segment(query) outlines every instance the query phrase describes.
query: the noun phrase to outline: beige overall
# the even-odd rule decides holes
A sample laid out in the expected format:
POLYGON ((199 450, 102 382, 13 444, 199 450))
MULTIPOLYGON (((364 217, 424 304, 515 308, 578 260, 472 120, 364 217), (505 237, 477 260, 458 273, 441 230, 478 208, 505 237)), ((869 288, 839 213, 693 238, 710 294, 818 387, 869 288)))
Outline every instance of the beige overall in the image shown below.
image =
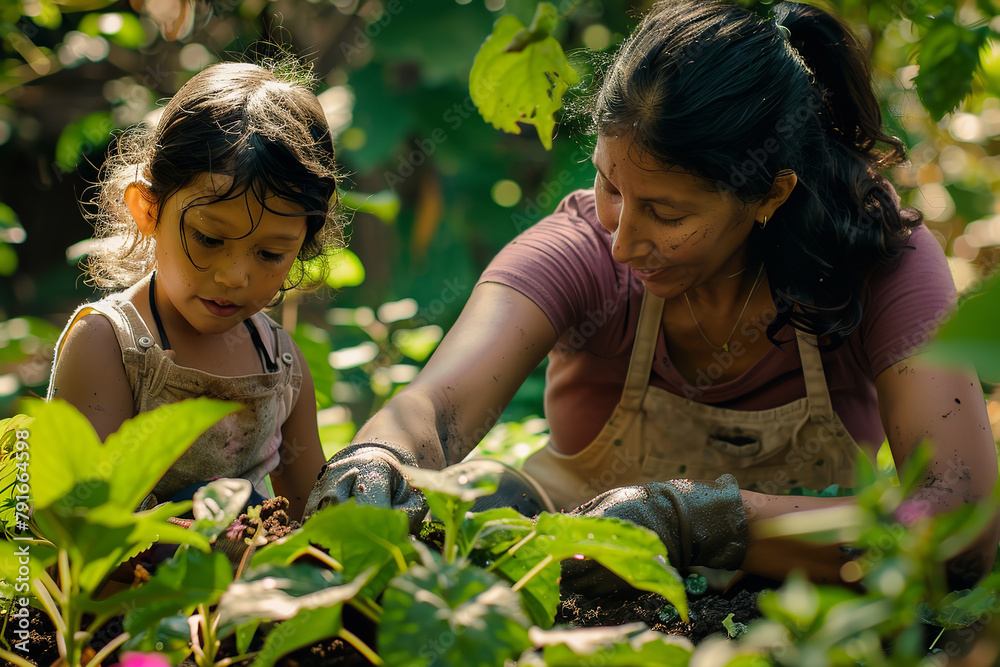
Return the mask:
POLYGON ((852 487, 855 458, 859 450, 833 410, 815 337, 797 332, 797 343, 808 397, 771 409, 755 411, 732 410, 698 403, 648 384, 662 315, 663 299, 645 292, 622 398, 596 440, 575 455, 560 454, 549 445, 534 454, 524 463, 524 470, 542 483, 557 509, 572 509, 608 489, 677 478, 712 479, 725 472, 733 473, 742 488, 777 495, 796 487, 820 490, 832 484, 852 487))
MULTIPOLYGON (((152 410, 161 405, 200 396, 241 402, 244 408, 226 417, 208 429, 175 463, 153 490, 156 500, 163 501, 192 484, 222 477, 242 477, 251 481, 258 493, 268 496, 265 478, 278 464, 282 425, 295 404, 302 380, 302 372, 290 335, 263 313, 255 314, 252 319, 278 364, 278 371, 233 377, 224 377, 174 363, 172 350, 165 351, 157 344, 133 304, 116 294, 97 302, 83 305, 74 313, 57 343, 53 377, 63 342, 74 324, 87 313, 96 312, 107 318, 115 330, 122 352, 122 360, 133 394, 133 409, 136 414, 152 410)), ((244 335, 244 327, 238 327, 233 335, 244 335)), ((49 395, 50 400, 54 389, 50 384, 49 395)))

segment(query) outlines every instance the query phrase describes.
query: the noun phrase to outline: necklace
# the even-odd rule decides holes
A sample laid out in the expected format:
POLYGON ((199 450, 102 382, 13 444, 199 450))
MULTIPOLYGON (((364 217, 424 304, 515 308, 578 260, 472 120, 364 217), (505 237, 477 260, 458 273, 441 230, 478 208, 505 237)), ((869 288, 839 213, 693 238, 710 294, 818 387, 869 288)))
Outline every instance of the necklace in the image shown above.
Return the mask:
POLYGON ((740 313, 736 319, 735 323, 729 335, 722 346, 718 346, 710 340, 701 327, 690 303, 687 293, 685 291, 684 298, 697 329, 703 338, 711 347, 729 352, 729 343, 733 336, 748 306, 758 284, 764 268, 762 263, 746 301, 740 313))

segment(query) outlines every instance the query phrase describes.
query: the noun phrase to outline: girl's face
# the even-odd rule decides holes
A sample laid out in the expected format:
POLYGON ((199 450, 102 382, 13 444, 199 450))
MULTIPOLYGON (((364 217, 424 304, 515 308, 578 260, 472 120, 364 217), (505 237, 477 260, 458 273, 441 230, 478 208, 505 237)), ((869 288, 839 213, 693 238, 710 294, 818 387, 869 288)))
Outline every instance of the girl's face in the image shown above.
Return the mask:
POLYGON ((730 275, 744 268, 744 248, 754 221, 753 210, 729 192, 710 189, 704 181, 679 168, 666 169, 636 147, 629 137, 599 135, 593 157, 598 172, 595 181, 596 207, 601 224, 612 234, 612 252, 615 260, 628 265, 651 293, 667 299, 674 298, 720 275, 730 275))
POLYGON ((156 229, 157 299, 164 298, 200 334, 218 334, 226 332, 270 303, 287 277, 306 236, 306 222, 302 210, 291 203, 274 197, 267 200, 268 207, 281 212, 301 215, 285 216, 266 210, 249 191, 235 198, 202 205, 191 205, 202 197, 210 196, 228 186, 228 177, 206 174, 168 199, 158 214, 156 229), (183 229, 180 223, 182 213, 184 217, 183 229))

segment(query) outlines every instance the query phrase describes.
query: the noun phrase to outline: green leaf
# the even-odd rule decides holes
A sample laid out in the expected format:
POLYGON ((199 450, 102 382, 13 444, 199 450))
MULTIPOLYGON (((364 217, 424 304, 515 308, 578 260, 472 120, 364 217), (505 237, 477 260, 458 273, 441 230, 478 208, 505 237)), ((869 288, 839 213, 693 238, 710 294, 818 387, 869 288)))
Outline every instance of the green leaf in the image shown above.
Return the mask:
POLYGON ((148 630, 133 636, 123 644, 122 651, 156 652, 165 655, 171 665, 179 665, 191 652, 191 631, 187 614, 179 614, 164 618, 158 619, 154 626, 148 630))
POLYGON ((402 511, 358 505, 352 500, 346 503, 327 507, 312 515, 297 532, 257 550, 250 564, 255 568, 268 564, 287 565, 307 552, 311 544, 327 550, 331 558, 343 566, 343 575, 349 580, 355 578, 368 568, 373 567, 379 570, 365 590, 370 597, 376 597, 388 580, 398 573, 397 558, 407 561, 415 558, 415 551, 408 536, 409 526, 407 516, 402 511))
POLYGON ((963 101, 972 91, 973 74, 980 65, 980 50, 986 41, 989 30, 985 27, 970 29, 959 25, 955 22, 952 8, 932 18, 929 28, 921 38, 917 61, 920 70, 914 80, 919 97, 935 121, 939 120, 963 101))
POLYGON ((503 16, 496 23, 492 34, 484 43, 477 54, 470 73, 470 94, 482 117, 497 128, 510 133, 520 134, 519 123, 535 125, 542 143, 546 149, 551 149, 555 123, 554 114, 561 106, 564 92, 580 78, 568 62, 558 41, 548 34, 552 21, 544 18, 556 10, 550 3, 539 3, 533 29, 526 29, 514 15, 503 16))
POLYGON ((378 629, 378 643, 380 654, 388 664, 402 666, 435 665, 446 666, 491 667, 513 659, 530 646, 526 628, 528 621, 521 609, 518 595, 494 575, 482 570, 451 564, 433 564, 429 566, 416 565, 390 582, 382 598, 384 614, 378 629))
POLYGON ((333 350, 329 334, 324 330, 306 322, 300 322, 296 328, 293 338, 300 349, 311 373, 315 389, 317 406, 321 409, 333 406, 332 389, 337 376, 329 361, 329 355, 333 350))
POLYGON ((373 214, 385 223, 394 223, 401 209, 401 202, 398 194, 392 190, 383 190, 373 194, 350 191, 341 194, 341 202, 343 206, 360 212, 373 214))
POLYGON ((111 500, 127 507, 137 507, 174 463, 194 442, 206 430, 225 416, 241 408, 238 403, 218 401, 206 398, 195 398, 162 406, 150 412, 144 412, 124 422, 117 432, 109 435, 104 444, 105 460, 112 465, 115 473, 108 476, 111 486, 111 500))
POLYGON ((0 540, 0 580, 9 583, 13 588, 18 583, 21 576, 21 583, 29 583, 42 574, 46 568, 56 562, 57 556, 57 550, 50 546, 42 544, 26 544, 22 542, 10 540, 0 540), (28 566, 28 573, 26 581, 22 576, 21 566, 28 566))
POLYGON ((251 618, 270 620, 288 620, 301 611, 326 607, 339 607, 344 602, 357 596, 377 568, 370 568, 348 583, 344 583, 344 578, 340 574, 314 566, 293 564, 288 566, 265 565, 250 572, 243 578, 232 583, 219 599, 217 610, 220 625, 242 622, 251 618))
POLYGON ((923 602, 919 606, 919 613, 921 621, 948 629, 955 629, 969 626, 976 622, 983 614, 992 609, 1000 597, 996 591, 984 586, 975 588, 955 591, 946 596, 936 605, 932 607, 923 602))
POLYGON ((965 298, 959 306, 957 312, 942 325, 933 341, 926 349, 928 355, 943 362, 973 364, 981 377, 992 382, 1000 381, 1000 337, 996 325, 996 316, 1000 309, 1000 272, 984 283, 976 293, 965 298))
POLYGON ((632 623, 614 627, 576 628, 544 631, 532 629, 530 635, 533 644, 542 649, 546 667, 583 667, 596 664, 626 667, 687 667, 693 651, 693 645, 686 638, 667 635, 650 630, 644 623, 632 623))
POLYGON ((93 37, 100 35, 106 36, 114 43, 129 49, 136 49, 146 44, 146 36, 140 20, 136 15, 130 13, 106 12, 104 13, 91 13, 84 16, 81 20, 77 29, 86 34, 93 37))
POLYGON ((278 625, 268 633, 262 649, 250 667, 271 667, 282 656, 301 647, 308 646, 338 634, 342 628, 341 605, 312 609, 303 609, 294 616, 278 625))
POLYGON ((263 621, 260 619, 250 619, 237 625, 234 630, 236 639, 236 649, 238 656, 247 653, 258 628, 263 621))
POLYGON ((425 361, 436 348, 443 337, 443 329, 435 324, 411 329, 402 329, 394 331, 391 336, 392 343, 405 355, 419 362, 425 361))
POLYGON ((15 211, 9 206, 0 201, 0 241, 9 244, 16 244, 23 243, 27 237, 26 233, 15 211))
POLYGON ((14 275, 17 271, 19 264, 18 256, 13 247, 4 241, 0 241, 0 276, 8 277, 14 275))
POLYGON ((70 173, 74 171, 81 156, 86 153, 101 149, 108 143, 111 133, 115 126, 110 112, 100 111, 89 114, 65 127, 57 140, 55 151, 55 159, 56 165, 63 173, 70 173))
POLYGON ((668 564, 666 549, 661 540, 652 531, 618 519, 607 517, 586 517, 547 513, 541 513, 536 522, 539 546, 559 560, 584 557, 593 559, 636 588, 660 594, 677 608, 683 619, 687 622, 687 601, 684 585, 675 569, 668 564))
POLYGON ((223 416, 236 410, 240 405, 200 398, 167 405, 128 420, 102 444, 90 422, 70 404, 63 400, 47 401, 25 400, 26 412, 35 418, 30 434, 31 458, 29 466, 36 511, 50 506, 61 498, 64 509, 76 505, 93 509, 98 502, 92 490, 105 489, 97 483, 106 482, 107 497, 100 500, 132 509, 137 506, 180 456, 204 430, 223 416))
POLYGON ((89 479, 102 479, 101 472, 95 469, 104 458, 101 443, 92 425, 79 411, 63 400, 55 400, 47 403, 39 400, 25 399, 24 411, 34 419, 29 438, 30 452, 29 471, 34 499, 35 512, 48 507, 75 488, 79 482, 89 479))
POLYGON ((347 248, 342 248, 331 261, 332 265, 326 279, 327 285, 334 289, 339 289, 361 285, 365 279, 365 269, 359 257, 347 248))
POLYGON ((180 549, 174 556, 158 566, 155 572, 148 581, 139 587, 123 591, 89 607, 91 611, 111 610, 117 607, 130 610, 124 616, 124 630, 134 635, 144 632, 155 634, 160 620, 177 614, 190 615, 198 604, 214 605, 232 580, 232 568, 224 554, 220 552, 204 552, 191 549, 180 549))
MULTIPOLYGON (((511 554, 509 550, 534 532, 534 522, 510 508, 499 508, 473 514, 462 522, 458 539, 459 554, 471 556, 474 561, 493 568, 512 583, 516 583, 549 555, 531 539, 527 541, 511 554)), ((558 562, 554 561, 533 575, 520 590, 525 610, 533 623, 543 628, 552 627, 559 600, 559 582, 560 568, 558 562)))

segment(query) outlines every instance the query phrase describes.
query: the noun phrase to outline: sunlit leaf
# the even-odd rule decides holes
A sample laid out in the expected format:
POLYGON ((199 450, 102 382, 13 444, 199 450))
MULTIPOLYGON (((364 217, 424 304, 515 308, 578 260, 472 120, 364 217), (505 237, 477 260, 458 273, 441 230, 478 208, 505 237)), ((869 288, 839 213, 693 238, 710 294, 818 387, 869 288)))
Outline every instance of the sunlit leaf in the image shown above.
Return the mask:
POLYGON ((554 113, 561 107, 563 93, 580 79, 567 60, 559 42, 549 34, 556 20, 557 10, 550 3, 539 3, 531 28, 527 28, 513 15, 502 16, 496 23, 493 32, 477 53, 470 75, 470 95, 483 118, 499 129, 516 134, 520 133, 519 123, 535 125, 540 139, 546 149, 550 149, 555 122, 554 113))
POLYGON ((327 285, 335 289, 357 286, 363 283, 365 279, 365 269, 357 255, 348 249, 344 248, 340 250, 331 261, 331 267, 326 279, 327 285))
POLYGON ((520 607, 518 595, 506 584, 490 573, 482 570, 455 565, 434 563, 428 566, 415 565, 389 583, 382 600, 384 615, 378 630, 379 652, 387 664, 415 666, 422 665, 492 667, 514 658, 530 646, 527 634, 528 621, 520 607))
POLYGON ((548 513, 541 513, 537 519, 536 528, 540 546, 558 560, 588 558, 596 561, 635 588, 659 593, 678 609, 683 619, 687 620, 687 600, 684 586, 676 570, 668 564, 666 548, 660 539, 652 531, 618 519, 607 517, 587 517, 548 513))
POLYGON ((550 667, 583 667, 596 664, 626 667, 686 667, 694 648, 689 640, 652 631, 643 623, 632 623, 613 627, 578 628, 551 630, 531 629, 529 636, 535 646, 542 649, 545 666, 550 667))

